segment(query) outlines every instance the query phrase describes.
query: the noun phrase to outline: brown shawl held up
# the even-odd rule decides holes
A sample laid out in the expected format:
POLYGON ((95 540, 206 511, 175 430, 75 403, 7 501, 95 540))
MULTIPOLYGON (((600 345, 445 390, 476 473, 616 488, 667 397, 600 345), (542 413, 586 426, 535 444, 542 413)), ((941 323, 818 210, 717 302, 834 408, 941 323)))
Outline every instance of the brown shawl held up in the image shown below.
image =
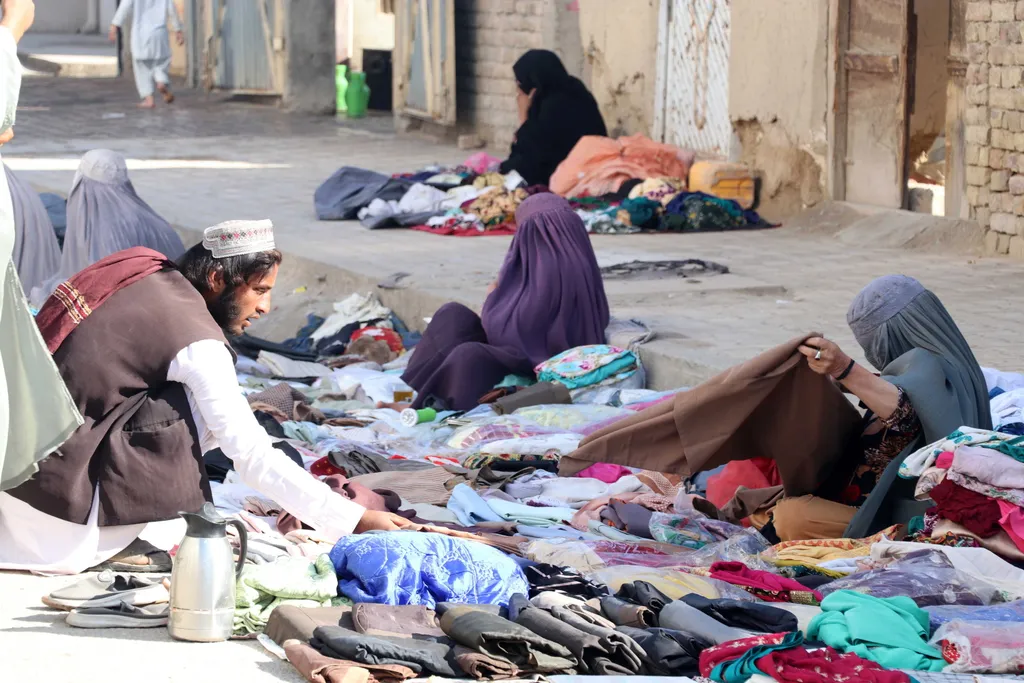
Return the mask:
POLYGON ((561 459, 558 473, 569 476, 594 462, 605 462, 688 476, 737 460, 766 456, 777 463, 787 496, 813 494, 856 441, 861 416, 831 380, 812 371, 796 348, 813 334, 805 335, 776 347, 723 372, 693 389, 588 436, 574 453, 561 459))

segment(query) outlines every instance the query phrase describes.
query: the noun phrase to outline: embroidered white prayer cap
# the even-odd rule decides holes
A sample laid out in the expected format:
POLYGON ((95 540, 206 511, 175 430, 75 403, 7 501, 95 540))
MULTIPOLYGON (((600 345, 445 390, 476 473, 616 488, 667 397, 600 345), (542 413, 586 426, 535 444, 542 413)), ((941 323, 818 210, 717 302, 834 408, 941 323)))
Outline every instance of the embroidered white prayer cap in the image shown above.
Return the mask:
POLYGON ((214 258, 223 258, 267 251, 275 249, 275 242, 272 222, 268 220, 237 220, 224 222, 204 230, 203 246, 212 253, 214 258))

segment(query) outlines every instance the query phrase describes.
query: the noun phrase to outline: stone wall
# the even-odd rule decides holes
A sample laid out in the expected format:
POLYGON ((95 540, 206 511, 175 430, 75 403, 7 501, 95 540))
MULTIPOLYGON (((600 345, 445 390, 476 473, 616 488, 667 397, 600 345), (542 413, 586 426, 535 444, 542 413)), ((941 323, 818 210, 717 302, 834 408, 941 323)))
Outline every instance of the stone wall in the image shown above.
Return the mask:
POLYGON ((658 26, 658 0, 630 0, 626 2, 546 0, 455 0, 456 70, 458 125, 461 132, 474 132, 498 152, 507 148, 518 125, 515 103, 515 82, 511 66, 528 49, 550 49, 559 55, 569 73, 581 79, 592 90, 612 136, 636 133, 650 134, 653 118, 658 26))
POLYGON ((560 4, 536 0, 455 0, 456 81, 457 113, 460 129, 474 132, 497 149, 508 148, 518 123, 515 101, 515 82, 511 66, 525 51, 532 48, 553 48, 554 32, 549 29, 554 6, 560 4))
POLYGON ((1008 0, 987 0, 968 2, 966 31, 968 52, 966 125, 967 197, 972 216, 986 229, 987 251, 1024 257, 1024 90, 1021 86, 1024 67, 1024 2, 1008 0))

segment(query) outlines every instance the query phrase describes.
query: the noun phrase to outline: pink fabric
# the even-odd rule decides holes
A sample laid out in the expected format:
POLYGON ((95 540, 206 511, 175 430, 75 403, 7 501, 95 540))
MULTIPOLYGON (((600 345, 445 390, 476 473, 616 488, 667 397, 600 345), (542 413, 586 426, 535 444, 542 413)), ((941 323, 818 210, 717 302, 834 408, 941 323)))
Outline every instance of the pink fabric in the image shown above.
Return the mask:
POLYGON ((609 484, 614 483, 623 477, 632 474, 632 470, 624 466, 606 463, 596 463, 580 471, 574 476, 585 478, 593 478, 609 484))
POLYGON ((638 134, 614 139, 598 136, 584 136, 577 143, 566 159, 562 161, 550 178, 549 186, 551 191, 564 197, 599 196, 617 191, 624 181, 635 178, 644 179, 655 177, 665 177, 686 179, 695 157, 694 152, 655 142, 644 136, 638 134))
POLYGON ((1017 548, 1024 552, 1024 509, 1007 501, 1001 500, 997 500, 1001 515, 1000 524, 1017 548))
POLYGON ((934 466, 940 469, 949 469, 953 462, 954 456, 953 452, 942 452, 937 458, 934 466))
POLYGON ((766 601, 788 601, 790 591, 813 593, 819 602, 824 598, 820 592, 811 590, 794 580, 783 577, 764 571, 750 569, 740 562, 715 562, 710 569, 711 577, 731 584, 763 591, 777 595, 778 599, 774 600, 770 597, 759 595, 766 601))
POLYGON ((483 174, 489 172, 497 171, 500 165, 502 160, 483 151, 480 151, 469 156, 465 161, 463 165, 469 168, 478 174, 483 174))

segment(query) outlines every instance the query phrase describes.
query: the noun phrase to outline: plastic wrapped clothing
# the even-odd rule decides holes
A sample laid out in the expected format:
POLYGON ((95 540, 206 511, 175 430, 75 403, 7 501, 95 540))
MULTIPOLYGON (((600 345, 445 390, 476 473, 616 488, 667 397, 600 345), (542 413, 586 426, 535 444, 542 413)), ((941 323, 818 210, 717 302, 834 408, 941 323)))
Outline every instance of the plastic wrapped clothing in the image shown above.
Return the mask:
POLYGON ((924 608, 928 613, 931 627, 935 629, 949 622, 956 620, 975 622, 1012 622, 1018 624, 1024 633, 1024 599, 1011 602, 986 606, 946 605, 929 606, 924 608))
POLYGON ((26 294, 56 274, 59 269, 61 260, 61 249, 47 210, 39 196, 30 185, 4 164, 4 168, 11 195, 15 224, 15 238, 13 258, 18 275, 26 294))
POLYGON ((994 586, 973 575, 969 575, 954 568, 952 562, 940 551, 923 550, 914 552, 884 568, 855 573, 827 584, 821 588, 822 594, 827 595, 844 591, 856 591, 880 598, 903 596, 910 598, 919 606, 942 605, 987 605, 997 599, 999 592, 994 586))
POLYGON ((67 202, 67 226, 59 272, 39 289, 33 290, 31 296, 33 303, 42 303, 58 284, 103 258, 119 251, 133 247, 147 247, 161 253, 173 261, 183 255, 185 248, 180 238, 167 221, 157 214, 136 192, 129 178, 125 158, 119 154, 110 150, 98 149, 85 154, 75 175, 67 202))
POLYGON ((951 673, 1016 674, 1024 672, 1024 633, 1019 622, 979 622, 955 620, 940 627, 929 641, 931 645, 941 650, 945 659, 949 664, 945 671, 951 673))
POLYGON ((529 585, 523 572, 515 561, 500 551, 480 543, 433 533, 399 531, 346 536, 341 538, 329 554, 339 577, 339 593, 357 602, 370 602, 396 605, 422 604, 432 608, 439 602, 506 605, 514 593, 529 593, 529 585))
MULTIPOLYGON (((61 445, 83 421, 48 351, 28 306, 12 257, 13 247, 16 240, 12 205, 7 182, 0 180, 0 328, 3 332, 0 336, 0 491, 20 485, 38 470, 37 463, 61 445)), ((22 68, 17 56, 17 47, 12 34, 5 26, 0 29, 0 134, 13 126, 20 88, 22 68)))
POLYGON ((345 166, 339 169, 320 185, 314 193, 314 204, 318 220, 350 220, 356 218, 359 210, 369 204, 373 199, 378 198, 388 201, 401 199, 413 182, 401 179, 393 179, 386 175, 355 167, 345 166))

